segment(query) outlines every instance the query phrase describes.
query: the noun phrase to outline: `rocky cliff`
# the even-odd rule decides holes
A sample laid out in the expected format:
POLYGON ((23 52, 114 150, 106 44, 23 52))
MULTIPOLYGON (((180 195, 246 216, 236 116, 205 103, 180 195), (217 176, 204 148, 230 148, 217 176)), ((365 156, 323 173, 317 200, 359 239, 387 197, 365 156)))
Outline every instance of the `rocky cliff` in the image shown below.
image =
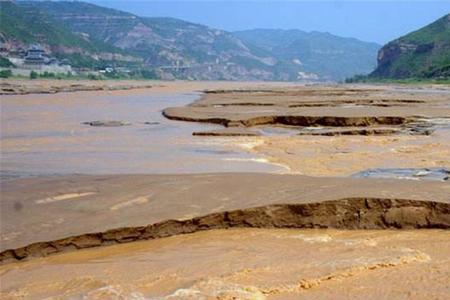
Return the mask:
POLYGON ((449 13, 436 21, 418 30, 390 42, 381 49, 378 54, 378 66, 375 71, 371 74, 372 77, 393 78, 409 78, 413 77, 424 78, 433 78, 450 77, 450 15, 449 13))

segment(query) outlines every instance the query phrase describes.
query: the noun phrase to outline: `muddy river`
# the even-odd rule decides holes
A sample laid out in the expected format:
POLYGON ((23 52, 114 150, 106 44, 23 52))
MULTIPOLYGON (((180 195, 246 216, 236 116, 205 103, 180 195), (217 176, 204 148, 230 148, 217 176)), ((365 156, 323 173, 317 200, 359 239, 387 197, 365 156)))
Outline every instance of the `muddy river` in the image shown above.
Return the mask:
POLYGON ((1 140, 2 154, 1 165, 2 179, 40 175, 52 175, 80 173, 87 174, 164 173, 233 172, 239 171, 274 172, 284 171, 282 167, 267 163, 262 157, 245 151, 252 146, 252 140, 235 138, 232 145, 229 138, 209 138, 192 136, 193 131, 216 129, 217 125, 172 121, 163 117, 160 111, 169 106, 185 106, 200 97, 199 93, 175 94, 155 94, 152 90, 136 92, 118 93, 93 92, 61 93, 53 95, 2 96, 1 140), (124 126, 112 127, 90 126, 82 122, 112 120, 125 122, 124 126))
MULTIPOLYGON (((398 98, 390 88, 382 88, 375 100, 383 106, 386 94, 394 112, 419 111, 417 107, 407 108, 412 100, 432 106, 433 130, 426 134, 412 134, 408 131, 390 135, 304 136, 286 126, 254 126, 263 136, 193 136, 194 132, 218 132, 222 125, 170 120, 163 117, 162 110, 170 106, 176 111, 201 97, 187 82, 181 92, 168 83, 164 93, 155 88, 145 90, 84 92, 1 96, 1 195, 1 240, 5 249, 25 246, 35 242, 50 241, 42 252, 58 249, 51 240, 88 233, 83 248, 73 240, 66 245, 70 251, 48 256, 33 255, 36 244, 26 248, 30 257, 21 255, 21 248, 7 252, 14 261, 0 264, 0 299, 313 299, 447 299, 450 292, 450 244, 447 214, 424 210, 428 206, 448 213, 450 137, 449 115, 439 118, 448 108, 447 88, 420 98, 415 88, 398 98), (312 203, 308 206, 293 206, 294 215, 308 218, 322 211, 315 202, 325 200, 343 203, 334 210, 323 210, 359 223, 379 208, 381 221, 375 224, 386 230, 290 229, 289 217, 281 216, 286 228, 270 229, 216 227, 207 231, 179 231, 174 236, 114 245, 110 241, 121 241, 120 232, 99 247, 89 237, 100 231, 131 226, 143 226, 170 219, 187 219, 237 209, 250 210, 268 204, 263 216, 275 216, 272 204, 295 205, 312 203), (434 229, 399 230, 401 223, 434 229), (206 172, 239 172, 223 174, 185 174, 206 172), (352 210, 351 201, 360 203, 358 211, 352 210), (440 203, 419 205, 417 201, 436 201, 440 203), (55 176, 69 174, 91 174, 91 176, 55 176), (259 173, 292 173, 288 175, 263 174, 259 173), (184 174, 180 175, 152 175, 148 174, 184 174), (437 223, 430 222, 437 215, 437 223)), ((266 110, 272 107, 260 107, 261 93, 256 92, 252 104, 245 96, 227 95, 237 105, 225 108, 245 115, 245 108, 266 110)), ((334 99, 335 88, 327 88, 305 87, 307 98, 300 98, 295 90, 290 97, 297 102, 314 97, 321 101, 324 92, 334 99)), ((361 91, 340 91, 344 107, 337 108, 345 118, 355 106, 346 104, 350 95, 359 101, 361 91)), ((213 102, 201 117, 208 118, 224 109, 223 104, 213 102)), ((324 228, 330 218, 329 214, 318 221, 311 217, 309 227, 324 228)), ((376 106, 382 118, 390 108, 376 106)), ((246 224, 253 219, 241 220, 242 212, 237 210, 236 218, 246 224)), ((230 214, 223 213, 224 224, 230 224, 230 214)), ((295 109, 322 111, 322 106, 295 109)))
POLYGON ((448 233, 444 230, 403 231, 389 230, 356 231, 277 229, 231 229, 207 231, 161 239, 78 251, 20 263, 0 266, 1 294, 3 299, 14 299, 22 297, 29 299, 131 299, 373 299, 388 298, 445 299, 449 292, 450 261, 448 255, 450 248, 448 233))

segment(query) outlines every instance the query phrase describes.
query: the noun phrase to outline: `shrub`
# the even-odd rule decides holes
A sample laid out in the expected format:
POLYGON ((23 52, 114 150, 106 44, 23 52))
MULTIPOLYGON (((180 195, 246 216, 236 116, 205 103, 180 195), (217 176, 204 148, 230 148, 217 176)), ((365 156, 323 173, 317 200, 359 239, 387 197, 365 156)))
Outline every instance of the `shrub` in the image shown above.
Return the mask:
POLYGON ((4 57, 1 57, 0 55, 0 67, 6 67, 6 68, 10 67, 14 67, 14 64, 8 59, 4 57))
POLYGON ((99 80, 100 78, 100 77, 94 74, 88 74, 88 79, 91 80, 99 80))
POLYGON ((0 73, 0 78, 8 78, 12 76, 12 71, 8 69, 9 70, 1 70, 0 73))
POLYGON ((155 72, 156 71, 150 70, 141 70, 141 74, 144 79, 156 79, 157 77, 157 76, 155 72))
POLYGON ((53 78, 55 77, 55 73, 50 72, 46 71, 44 73, 40 75, 40 77, 45 78, 53 78))
POLYGON ((38 73, 34 71, 31 71, 30 74, 30 79, 34 79, 38 78, 38 73))

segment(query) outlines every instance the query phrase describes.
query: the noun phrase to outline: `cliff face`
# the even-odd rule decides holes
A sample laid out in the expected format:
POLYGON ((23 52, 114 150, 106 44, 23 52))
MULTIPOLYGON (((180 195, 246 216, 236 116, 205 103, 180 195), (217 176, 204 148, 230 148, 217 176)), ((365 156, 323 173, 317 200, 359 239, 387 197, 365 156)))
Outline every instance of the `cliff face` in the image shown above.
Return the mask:
POLYGON ((407 78, 411 77, 428 78, 450 77, 450 14, 448 14, 433 23, 393 41, 381 48, 378 54, 378 66, 375 71, 371 74, 372 77, 393 78, 407 78))

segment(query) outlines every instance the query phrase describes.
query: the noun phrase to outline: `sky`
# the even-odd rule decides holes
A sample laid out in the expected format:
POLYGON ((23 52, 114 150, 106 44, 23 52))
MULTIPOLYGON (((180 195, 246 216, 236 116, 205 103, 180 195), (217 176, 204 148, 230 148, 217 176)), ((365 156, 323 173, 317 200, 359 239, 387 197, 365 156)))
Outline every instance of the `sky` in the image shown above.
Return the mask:
POLYGON ((172 17, 206 25, 216 28, 231 31, 260 28, 297 29, 308 31, 317 31, 326 32, 345 37, 353 37, 361 40, 382 44, 422 27, 450 12, 450 0, 434 1, 335 1, 278 1, 274 0, 230 1, 211 0, 207 1, 193 1, 127 0, 88 0, 88 2, 133 13, 140 16, 159 17, 172 17))

